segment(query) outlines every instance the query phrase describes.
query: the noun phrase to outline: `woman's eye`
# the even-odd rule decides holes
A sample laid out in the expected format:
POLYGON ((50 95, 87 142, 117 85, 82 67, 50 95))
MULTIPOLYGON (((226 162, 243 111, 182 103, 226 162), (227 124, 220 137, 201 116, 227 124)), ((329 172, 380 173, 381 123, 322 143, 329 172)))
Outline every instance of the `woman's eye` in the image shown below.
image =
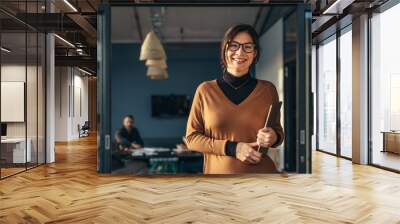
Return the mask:
POLYGON ((249 50, 253 50, 254 48, 254 46, 252 45, 244 45, 245 49, 249 50))
POLYGON ((238 45, 236 44, 232 44, 230 45, 231 49, 238 49, 238 45))

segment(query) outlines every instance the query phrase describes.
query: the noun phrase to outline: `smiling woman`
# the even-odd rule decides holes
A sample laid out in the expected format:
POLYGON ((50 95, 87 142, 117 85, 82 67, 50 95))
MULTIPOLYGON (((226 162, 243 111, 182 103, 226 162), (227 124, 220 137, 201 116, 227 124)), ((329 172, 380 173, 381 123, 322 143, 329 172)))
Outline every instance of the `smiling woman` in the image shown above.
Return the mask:
POLYGON ((267 108, 274 103, 279 101, 278 94, 274 85, 269 82, 252 78, 249 73, 250 67, 257 62, 260 52, 257 33, 251 25, 241 24, 228 29, 221 44, 221 64, 223 68, 223 75, 216 80, 203 82, 197 89, 194 98, 187 125, 186 139, 189 149, 204 152, 204 174, 260 173, 273 173, 277 171, 273 161, 268 156, 257 151, 257 147, 275 147, 282 143, 284 136, 279 115, 271 127, 263 128, 268 112, 259 108, 267 108))

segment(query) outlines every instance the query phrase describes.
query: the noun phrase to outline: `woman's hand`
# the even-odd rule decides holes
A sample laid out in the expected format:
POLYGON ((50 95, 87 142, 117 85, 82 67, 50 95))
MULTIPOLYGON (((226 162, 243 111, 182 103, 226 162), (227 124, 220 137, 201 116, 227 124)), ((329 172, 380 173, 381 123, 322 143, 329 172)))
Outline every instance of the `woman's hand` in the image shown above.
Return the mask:
POLYGON ((256 151, 257 146, 258 148, 258 144, 257 142, 251 143, 246 143, 240 142, 237 144, 236 153, 236 158, 241 161, 245 163, 255 164, 259 163, 262 157, 262 155, 260 152, 256 151))
POLYGON ((266 127, 259 130, 257 136, 257 142, 259 146, 264 147, 270 147, 275 144, 278 139, 276 132, 271 128, 270 127, 266 127))

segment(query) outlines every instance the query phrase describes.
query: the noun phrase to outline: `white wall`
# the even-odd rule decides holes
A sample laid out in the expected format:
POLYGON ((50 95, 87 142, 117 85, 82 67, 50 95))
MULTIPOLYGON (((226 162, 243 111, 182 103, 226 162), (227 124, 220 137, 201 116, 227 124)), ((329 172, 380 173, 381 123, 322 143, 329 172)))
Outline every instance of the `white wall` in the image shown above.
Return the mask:
POLYGON ((55 141, 67 141, 79 138, 78 125, 83 125, 88 119, 88 78, 81 72, 75 68, 69 67, 56 67, 55 98, 55 124, 56 128, 55 137, 55 141))
MULTIPOLYGON (((276 87, 279 95, 279 98, 282 102, 284 98, 283 85, 284 78, 283 77, 283 66, 283 21, 284 20, 280 19, 264 34, 260 38, 260 42, 261 52, 260 56, 259 61, 256 66, 256 79, 267 80, 273 83, 276 87)), ((283 143, 276 151, 270 150, 270 156, 278 165, 279 169, 283 169, 284 161, 283 143)), ((281 113, 281 122, 283 126, 284 118, 283 113, 284 109, 282 106, 281 113)))
POLYGON ((282 100, 284 95, 283 88, 283 26, 283 22, 281 18, 264 34, 260 37, 260 41, 261 53, 259 61, 256 66, 256 77, 259 79, 267 80, 271 82, 276 86, 279 96, 280 100, 282 100))
MULTIPOLYGON (((12 81, 25 82, 26 84, 26 69, 31 70, 31 67, 26 68, 25 63, 24 65, 14 64, 7 64, 1 66, 1 81, 12 81)), ((25 137, 25 131, 26 123, 24 122, 8 122, 7 125, 7 137, 25 137)), ((5 110, 8 108, 1 108, 1 110, 5 110)), ((28 72, 28 74, 33 74, 30 72, 28 72)))
MULTIPOLYGON (((31 112, 36 110, 37 104, 36 92, 36 88, 27 88, 27 106, 32 108, 21 108, 27 110, 27 122, 7 122, 7 137, 25 137, 26 131, 24 126, 28 125, 28 131, 27 135, 29 136, 33 130, 36 130, 36 125, 37 117, 36 113, 31 112)), ((36 77, 36 67, 32 66, 28 66, 17 64, 5 64, 1 66, 1 81, 6 82, 12 82, 16 81, 19 82, 23 82, 29 86, 36 85, 36 80, 33 78, 36 77), (28 78, 28 82, 26 81, 26 77, 28 78)), ((1 108, 1 110, 7 110, 7 108, 1 108)))

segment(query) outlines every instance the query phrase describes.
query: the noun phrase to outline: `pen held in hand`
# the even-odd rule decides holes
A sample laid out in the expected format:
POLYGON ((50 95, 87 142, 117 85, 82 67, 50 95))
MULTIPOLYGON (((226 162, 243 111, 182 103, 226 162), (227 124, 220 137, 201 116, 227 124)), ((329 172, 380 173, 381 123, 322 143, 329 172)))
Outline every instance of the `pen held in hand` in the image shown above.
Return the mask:
MULTIPOLYGON (((282 105, 282 103, 280 100, 279 102, 272 103, 268 109, 268 111, 266 121, 264 125, 264 128, 271 127, 273 127, 273 125, 276 120, 277 119, 280 112, 280 109, 282 105)), ((259 143, 259 145, 257 151, 263 153, 267 153, 269 149, 268 147, 261 147, 259 143)))

